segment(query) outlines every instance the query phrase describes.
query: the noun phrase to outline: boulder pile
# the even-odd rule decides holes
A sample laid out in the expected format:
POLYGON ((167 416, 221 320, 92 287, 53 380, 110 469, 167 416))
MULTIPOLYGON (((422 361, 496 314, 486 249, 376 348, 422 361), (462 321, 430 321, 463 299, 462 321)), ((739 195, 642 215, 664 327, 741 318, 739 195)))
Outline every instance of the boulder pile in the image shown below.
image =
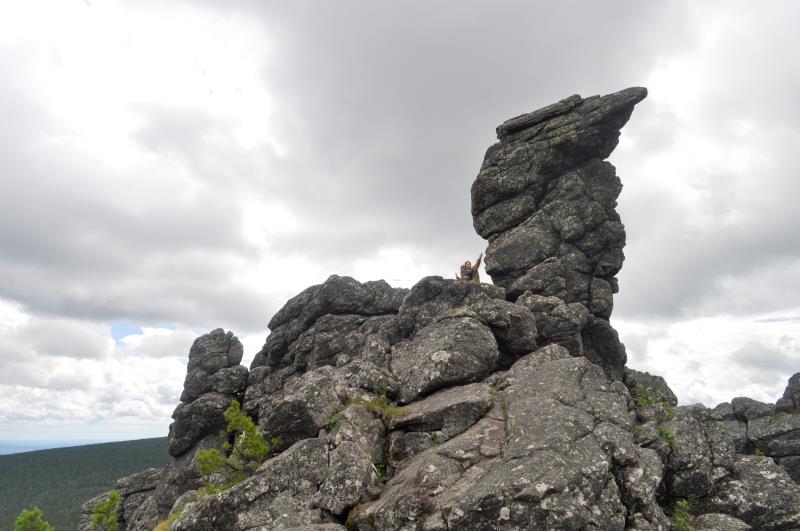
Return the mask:
MULTIPOLYGON (((242 345, 231 332, 216 330, 197 339, 191 349, 184 388, 169 434, 170 463, 164 470, 149 470, 119 481, 119 530, 149 531, 172 514, 171 531, 320 530, 492 530, 496 529, 665 530, 685 524, 706 530, 800 529, 800 374, 794 376, 776 406, 740 397, 711 409, 700 405, 681 406, 662 378, 626 368, 625 350, 609 321, 626 234, 614 207, 622 186, 608 158, 636 104, 647 95, 644 88, 631 88, 604 97, 572 97, 501 124, 471 190, 475 230, 488 241, 485 265, 495 284, 478 284, 427 276, 409 290, 335 275, 291 299, 269 322, 270 334, 248 370, 241 365, 242 345), (205 493, 195 457, 204 449, 224 449, 224 411, 237 399, 267 440, 277 438, 273 454, 248 478, 218 493, 205 493)), ((83 506, 85 516, 103 499, 99 497, 83 506)), ((92 528, 85 517, 80 529, 92 528)))

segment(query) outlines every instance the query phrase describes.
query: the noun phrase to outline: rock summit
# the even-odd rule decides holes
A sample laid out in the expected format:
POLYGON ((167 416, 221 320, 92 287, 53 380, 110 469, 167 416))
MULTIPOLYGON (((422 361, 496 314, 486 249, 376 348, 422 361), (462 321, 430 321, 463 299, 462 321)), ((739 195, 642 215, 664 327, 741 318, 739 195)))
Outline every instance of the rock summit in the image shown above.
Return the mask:
MULTIPOLYGON (((190 351, 184 390, 169 432, 169 465, 119 479, 118 529, 187 531, 306 530, 665 530, 800 529, 800 375, 792 376, 784 396, 774 406, 739 397, 710 409, 701 405, 680 406, 663 378, 627 368, 625 350, 610 322, 626 233, 615 207, 622 185, 608 159, 617 144, 621 130, 647 91, 637 87, 604 96, 572 97, 502 123, 471 188, 474 229, 488 241, 485 266, 494 284, 476 284, 430 276, 407 290, 335 275, 293 297, 269 322, 270 335, 249 369, 241 366, 242 345, 232 333, 217 329, 197 339, 190 351), (237 399, 266 439, 276 438, 274 452, 250 476, 215 493, 205 492, 195 456, 207 449, 226 451, 223 413, 237 399)), ((89 516, 102 497, 86 502, 81 529, 90 529, 89 516)))

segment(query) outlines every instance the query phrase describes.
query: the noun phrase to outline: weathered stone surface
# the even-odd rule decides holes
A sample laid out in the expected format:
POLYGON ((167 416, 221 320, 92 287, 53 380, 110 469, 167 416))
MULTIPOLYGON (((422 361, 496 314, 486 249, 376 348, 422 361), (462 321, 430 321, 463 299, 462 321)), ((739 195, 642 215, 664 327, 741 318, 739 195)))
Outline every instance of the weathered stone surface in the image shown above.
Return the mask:
MULTIPOLYGON (((594 316, 589 322, 570 328, 568 337, 550 341, 562 344, 577 356, 584 355, 601 366, 612 379, 621 379, 626 359, 625 350, 608 321, 613 308, 613 293, 618 290, 615 276, 622 266, 625 230, 614 207, 622 186, 611 163, 603 161, 616 146, 621 128, 628 120, 635 104, 646 97, 646 89, 634 87, 613 94, 583 99, 577 96, 511 120, 498 127, 499 142, 489 148, 479 173, 472 187, 472 212, 475 230, 489 241, 485 262, 487 271, 497 285, 502 286, 512 300, 527 292, 544 297, 556 297, 567 304, 580 303, 594 316)), ((575 323, 577 319, 567 319, 565 323, 575 323)))
POLYGON ((372 456, 365 453, 360 445, 353 441, 343 440, 333 449, 329 453, 327 469, 324 480, 320 486, 318 494, 314 499, 314 503, 319 507, 327 510, 336 515, 341 515, 358 503, 367 487, 378 483, 377 472, 373 464, 372 456))
POLYGON ((264 463, 257 474, 230 489, 187 506, 179 518, 171 527, 171 531, 214 531, 223 529, 233 531, 249 529, 262 526, 267 529, 286 527, 296 527, 325 522, 321 510, 312 506, 311 498, 317 491, 317 486, 323 482, 328 464, 328 446, 322 439, 307 439, 297 444, 278 456, 264 463))
POLYGON ((800 455, 800 415, 783 413, 779 413, 773 416, 763 416, 750 421, 747 425, 747 434, 750 441, 758 448, 762 450, 768 455, 776 457, 782 457, 796 455, 800 455))
POLYGON ((677 397, 667 384, 663 377, 652 375, 646 372, 637 371, 629 368, 625 368, 624 375, 624 382, 629 389, 642 388, 652 395, 656 402, 665 401, 671 406, 677 406, 678 402, 677 397))
POLYGON ((777 463, 785 469, 789 475, 795 482, 800 483, 800 456, 788 456, 786 457, 779 457, 775 459, 777 463))
POLYGON ((283 359, 283 363, 291 363, 297 371, 313 369, 327 365, 342 366, 357 360, 369 362, 382 367, 388 366, 391 349, 391 345, 400 340, 397 316, 392 315, 368 317, 357 315, 325 315, 317 319, 314 325, 300 335, 296 341, 292 343, 283 359))
POLYGON ((400 330, 404 337, 412 336, 421 329, 441 318, 447 312, 454 309, 464 307, 471 308, 480 302, 496 299, 505 300, 505 291, 498 286, 482 283, 475 283, 446 279, 436 276, 430 276, 424 278, 415 284, 403 301, 398 314, 400 330))
POLYGON ((469 317, 457 317, 436 322, 420 330, 412 340, 399 343, 393 346, 391 369, 402 385, 397 397, 404 403, 447 386, 470 383, 483 379, 493 370, 498 356, 498 347, 494 336, 489 329, 477 319, 469 317))
POLYGON ((611 308, 612 277, 620 268, 623 260, 624 230, 614 209, 621 185, 611 165, 603 161, 616 146, 621 128, 632 114, 633 106, 647 96, 644 88, 631 88, 611 95, 582 99, 574 95, 571 105, 545 108, 555 111, 535 111, 536 120, 513 119, 514 127, 500 126, 497 131, 500 142, 490 147, 472 189, 472 210, 475 228, 481 236, 490 240, 486 261, 487 272, 514 297, 527 290, 544 295, 555 295, 569 302, 584 302, 596 315, 607 318, 611 308), (605 282, 592 289, 593 278, 601 279, 605 282))
POLYGON ((771 416, 775 411, 775 405, 763 403, 746 397, 736 397, 731 402, 735 418, 742 422, 748 422, 763 417, 771 416))
POLYGON ((104 494, 86 501, 81 507, 81 511, 79 519, 78 528, 79 531, 94 531, 93 529, 92 518, 96 507, 108 500, 108 494, 104 494))
POLYGON ((611 471, 619 471, 622 485, 632 505, 649 510, 647 517, 639 510, 636 515, 651 528, 666 528, 663 513, 655 502, 653 494, 661 478, 660 461, 653 451, 639 449, 633 442, 630 432, 634 417, 627 407, 627 390, 623 385, 610 383, 600 368, 583 358, 574 358, 562 347, 550 346, 522 358, 504 375, 493 409, 464 433, 421 452, 410 459, 387 484, 380 497, 359 511, 354 520, 358 529, 401 529, 412 525, 409 515, 425 529, 578 529, 582 528, 625 529, 626 522, 621 490, 611 471))
POLYGON ((236 396, 243 392, 246 386, 249 372, 247 368, 241 365, 235 365, 235 366, 219 370, 210 377, 211 389, 216 392, 223 394, 236 396))
POLYGON ((709 416, 712 420, 727 421, 731 421, 736 420, 733 408, 730 402, 725 402, 719 404, 713 408, 709 410, 709 416))
POLYGON ((493 332, 498 343, 499 349, 507 356, 509 365, 519 357, 536 350, 539 345, 536 320, 532 312, 518 305, 504 300, 494 299, 487 299, 478 302, 471 308, 483 323, 487 325, 493 332))
POLYGON ((788 412, 797 412, 800 408, 800 373, 796 373, 790 377, 786 388, 783 395, 776 403, 776 407, 779 411, 788 412))
POLYGON ((186 377, 184 383, 184 388, 181 398, 181 402, 191 402, 215 387, 211 377, 219 371, 231 367, 238 366, 243 356, 243 347, 240 341, 230 332, 226 332, 222 329, 217 329, 196 339, 190 350, 186 377))
MULTIPOLYGON (((155 509, 152 498, 156 487, 162 478, 164 469, 149 468, 141 472, 117 480, 115 487, 121 498, 118 508, 118 520, 120 528, 124 530, 138 525, 142 517, 135 516, 142 505, 151 506, 155 509)), ((151 516, 150 521, 157 516, 157 510, 147 510, 140 513, 150 512, 151 516)))
POLYGON ((163 469, 153 468, 149 468, 135 474, 118 479, 115 485, 115 488, 122 498, 138 492, 153 490, 161 479, 163 473, 163 469))
POLYGON ((346 314, 368 316, 392 314, 397 312, 408 290, 399 288, 393 288, 383 280, 361 283, 350 277, 341 277, 333 274, 323 284, 311 286, 287 302, 285 306, 268 322, 271 332, 264 346, 254 359, 250 369, 264 365, 277 365, 282 361, 290 346, 302 333, 310 328, 318 318, 324 315, 342 315, 346 314))
POLYGON ((753 528, 741 520, 724 514, 716 513, 708 513, 697 517, 692 521, 693 526, 696 531, 748 531, 753 528))
POLYGON ((734 446, 726 432, 709 419, 707 409, 699 405, 675 408, 675 418, 664 423, 660 427, 662 440, 665 436, 674 439, 665 441, 670 446, 666 465, 669 472, 667 480, 670 491, 677 498, 703 497, 711 494, 716 489, 716 482, 730 474, 734 469, 734 446))
POLYGON ((173 414, 174 422, 170 425, 168 441, 169 453, 173 456, 179 456, 194 446, 199 440, 208 435, 215 434, 224 429, 227 423, 224 417, 224 413, 234 399, 230 396, 214 392, 209 392, 188 404, 180 404, 173 414))
POLYGON ((800 528, 800 490, 783 469, 770 458, 764 457, 737 455, 736 466, 739 472, 737 478, 726 481, 716 493, 706 499, 704 506, 707 512, 720 512, 744 521, 756 529, 762 530, 795 529, 800 528))
POLYGON ((403 429, 407 431, 420 431, 431 432, 440 431, 447 439, 463 432, 475 423, 488 412, 492 405, 493 401, 489 386, 483 383, 476 383, 443 390, 411 404, 406 414, 391 419, 389 423, 389 429, 403 429))
POLYGON ((234 531, 255 529, 296 528, 311 529, 318 525, 336 522, 330 514, 341 514, 356 505, 365 491, 377 482, 376 471, 369 457, 356 442, 348 440, 341 441, 331 450, 324 439, 309 438, 294 445, 281 454, 265 462, 251 478, 221 493, 187 505, 179 518, 173 525, 172 530, 213 531, 222 529, 234 531))
POLYGON ((563 346, 574 356, 584 356, 602 367, 609 377, 616 380, 622 380, 627 356, 623 345, 619 340, 617 333, 606 320, 594 317, 583 304, 575 303, 566 304, 562 299, 554 296, 543 296, 527 291, 516 300, 516 304, 526 307, 534 314, 540 339, 540 344, 558 344, 563 346))
POLYGON ((612 380, 622 380, 625 365, 627 357, 624 345, 620 342, 618 334, 607 320, 590 316, 589 321, 582 331, 582 340, 584 347, 583 355, 594 363, 600 366, 612 380))
MULTIPOLYGON (((203 485, 195 459, 196 455, 201 451, 213 449, 221 449, 227 440, 215 433, 205 437, 199 441, 188 451, 177 457, 171 457, 154 492, 153 499, 158 511, 156 515, 157 521, 166 517, 178 498, 187 491, 194 490, 203 485)), ((142 517, 142 522, 149 521, 151 514, 142 517)), ((135 528, 144 531, 147 527, 135 528)), ((141 507, 137 512, 142 511, 141 507)))
POLYGON ((128 511, 125 511, 126 514, 123 531, 152 531, 155 526, 161 521, 160 515, 161 513, 157 503, 155 495, 151 494, 144 499, 128 517, 128 511))
POLYGON ((382 463, 386 429, 383 422, 367 411, 363 405, 354 404, 349 406, 331 418, 335 423, 331 429, 328 438, 332 446, 338 446, 341 442, 348 441, 357 445, 363 453, 370 457, 374 464, 382 463))
POLYGON ((281 447, 287 447, 303 439, 316 436, 320 428, 325 425, 334 410, 341 402, 336 390, 338 381, 336 372, 332 367, 324 366, 287 381, 282 391, 265 396, 260 404, 258 427, 266 438, 279 437, 282 441, 281 447))

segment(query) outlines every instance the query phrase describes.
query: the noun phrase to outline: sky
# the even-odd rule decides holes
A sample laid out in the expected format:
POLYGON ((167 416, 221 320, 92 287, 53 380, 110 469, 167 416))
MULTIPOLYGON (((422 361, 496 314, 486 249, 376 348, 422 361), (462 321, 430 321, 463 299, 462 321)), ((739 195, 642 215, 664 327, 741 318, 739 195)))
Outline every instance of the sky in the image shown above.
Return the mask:
POLYGON ((0 0, 0 439, 10 441, 61 440, 117 440, 164 435, 182 386, 189 347, 197 336, 221 326, 243 340, 247 365, 268 335, 267 322, 289 297, 335 273, 409 287, 425 275, 451 276, 462 261, 475 258, 487 245, 472 229, 469 191, 498 123, 572 95, 607 94, 633 85, 648 87, 649 97, 637 106, 611 159, 624 185, 618 207, 629 238, 612 322, 626 345, 630 367, 664 376, 683 404, 700 402, 710 406, 742 395, 773 403, 800 365, 800 195, 800 62, 799 3, 790 1, 512 1, 351 2, 31 0, 0 0))

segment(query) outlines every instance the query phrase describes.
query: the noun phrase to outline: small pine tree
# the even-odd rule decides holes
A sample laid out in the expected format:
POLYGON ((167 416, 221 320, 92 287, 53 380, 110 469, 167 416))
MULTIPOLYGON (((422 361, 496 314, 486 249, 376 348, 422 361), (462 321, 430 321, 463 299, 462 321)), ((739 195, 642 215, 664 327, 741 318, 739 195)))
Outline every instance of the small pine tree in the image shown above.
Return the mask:
POLYGON ((116 490, 112 490, 107 494, 108 498, 103 502, 97 505, 93 510, 92 525, 92 530, 117 531, 118 527, 116 510, 120 501, 120 495, 116 490))
POLYGON ((30 510, 23 509, 19 516, 16 518, 14 531, 54 531, 54 529, 48 522, 44 520, 42 513, 38 506, 34 506, 34 508, 30 510))
POLYGON ((233 443, 225 443, 225 449, 231 452, 227 457, 217 448, 200 452, 195 458, 200 474, 204 476, 212 475, 225 467, 234 472, 233 480, 223 485, 205 487, 203 491, 210 494, 220 492, 245 479, 248 473, 254 473, 275 446, 280 444, 280 438, 274 438, 269 442, 265 441, 252 419, 241 411, 240 403, 234 400, 224 414, 224 418, 228 421, 226 429, 221 435, 233 434, 233 443))
POLYGON ((232 450, 228 460, 233 467, 242 472, 246 467, 253 473, 265 459, 272 449, 271 445, 264 439, 252 419, 241 411, 239 402, 234 400, 224 414, 228 424, 226 429, 227 433, 235 433, 234 445, 226 444, 226 449, 232 450))

